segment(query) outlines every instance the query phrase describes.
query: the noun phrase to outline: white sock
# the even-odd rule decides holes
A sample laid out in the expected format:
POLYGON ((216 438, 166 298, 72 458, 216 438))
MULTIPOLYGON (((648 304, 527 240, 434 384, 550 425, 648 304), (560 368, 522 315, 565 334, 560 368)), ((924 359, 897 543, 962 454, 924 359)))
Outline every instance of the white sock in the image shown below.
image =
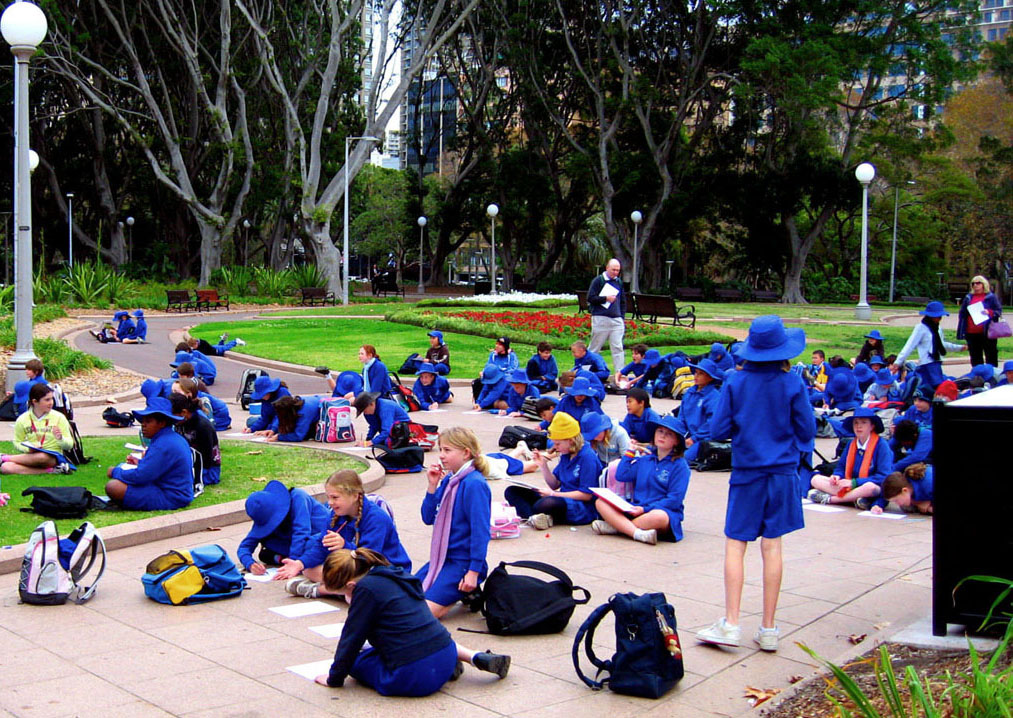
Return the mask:
POLYGON ((633 538, 637 541, 645 542, 648 534, 648 530, 637 528, 635 531, 633 538))

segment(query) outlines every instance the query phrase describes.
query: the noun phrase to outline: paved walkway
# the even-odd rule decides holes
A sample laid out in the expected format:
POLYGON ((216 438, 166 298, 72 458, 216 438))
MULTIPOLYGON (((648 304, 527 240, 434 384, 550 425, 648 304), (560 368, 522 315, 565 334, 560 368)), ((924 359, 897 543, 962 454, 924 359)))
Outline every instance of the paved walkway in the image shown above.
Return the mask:
MULTIPOLYGON (((931 519, 906 517, 898 520, 862 517, 855 511, 805 511, 807 527, 785 539, 785 574, 778 617, 783 637, 778 654, 759 654, 748 641, 759 622, 761 596, 758 546, 748 551, 743 623, 744 648, 727 650, 697 645, 692 633, 723 614, 723 528, 728 473, 693 473, 686 503, 685 540, 650 547, 617 537, 595 537, 588 527, 524 530, 520 539, 490 543, 489 563, 529 558, 554 563, 592 593, 591 603, 578 608, 562 635, 510 638, 460 633, 457 627, 485 628, 480 616, 456 612, 445 622, 462 644, 512 654, 510 677, 499 683, 473 671, 428 699, 384 699, 350 681, 345 689, 324 689, 285 669, 290 666, 329 659, 336 644, 309 629, 342 621, 346 610, 288 620, 268 609, 305 602, 286 595, 279 583, 254 583, 240 599, 193 607, 164 607, 145 598, 139 581, 147 562, 165 550, 217 542, 233 553, 249 524, 114 551, 96 597, 84 606, 37 607, 17 605, 17 574, 0 575, 0 666, 7 688, 0 693, 0 716, 256 716, 493 715, 722 716, 748 715, 753 710, 743 694, 746 687, 788 689, 797 678, 814 673, 814 662, 794 643, 802 641, 828 658, 844 661, 905 625, 929 615, 931 568, 931 519), (623 591, 664 591, 676 609, 688 673, 677 689, 659 701, 640 700, 587 689, 575 676, 569 653, 576 630, 592 608, 623 591), (862 644, 853 646, 848 637, 868 634, 862 644)), ((389 476, 382 493, 393 506, 402 540, 417 567, 427 560, 431 529, 423 525, 417 511, 426 486, 423 475, 389 476)), ((171 352, 169 331, 195 321, 195 316, 149 319, 151 346, 107 347, 90 342, 78 345, 96 353, 107 350, 116 364, 160 373, 171 352)), ((457 404, 427 418, 442 426, 464 424, 474 428, 488 451, 508 421, 488 415, 463 415, 468 406, 457 404)), ((234 399, 241 363, 218 360, 220 381, 213 388, 226 399, 234 399)), ((298 391, 319 390, 320 379, 299 374, 284 375, 298 391)), ((600 630, 595 646, 603 657, 612 655, 611 625, 600 630)), ((96 429, 101 406, 81 409, 81 422, 96 429)), ((609 396, 604 406, 613 416, 624 413, 622 398, 609 396)), ((659 399, 655 408, 668 411, 677 403, 659 399)), ((502 497, 503 482, 492 483, 493 497, 502 497)), ((232 414, 239 424, 245 416, 236 405, 232 414)), ((818 447, 826 454, 833 442, 821 440, 818 447)))

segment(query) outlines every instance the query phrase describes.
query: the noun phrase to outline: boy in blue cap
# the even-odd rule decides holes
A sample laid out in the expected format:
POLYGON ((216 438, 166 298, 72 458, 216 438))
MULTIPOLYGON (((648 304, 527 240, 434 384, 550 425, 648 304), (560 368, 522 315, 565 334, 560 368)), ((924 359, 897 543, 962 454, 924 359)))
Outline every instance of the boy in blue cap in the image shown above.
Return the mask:
POLYGON ((931 428, 932 426, 932 391, 924 387, 919 387, 914 394, 912 406, 908 408, 905 412, 895 415, 894 420, 894 427, 900 422, 906 420, 911 421, 921 426, 931 428))
POLYGON ((885 367, 878 370, 875 375, 874 381, 869 386, 863 396, 863 402, 867 404, 882 402, 897 398, 897 394, 898 386, 893 374, 885 367))
POLYGON ((423 362, 415 374, 419 377, 414 384, 412 392, 419 402, 421 408, 426 411, 438 409, 440 404, 450 403, 453 396, 447 379, 438 375, 438 368, 429 362, 423 362))
POLYGON ((127 344, 132 344, 145 343, 148 326, 145 319, 143 310, 138 309, 133 312, 133 316, 137 319, 132 335, 122 339, 122 343, 127 344))
POLYGON ((558 366, 552 352, 552 346, 549 342, 543 341, 538 343, 535 354, 528 361, 526 367, 527 377, 541 394, 558 390, 557 379, 559 375, 558 366))
POLYGON ((253 433, 264 436, 277 431, 278 425, 277 415, 272 403, 280 398, 292 396, 286 384, 279 378, 273 378, 265 374, 255 379, 251 401, 261 403, 261 412, 259 416, 251 416, 242 433, 253 433))
POLYGON ((444 342, 442 332, 438 330, 430 330, 428 334, 430 346, 425 355, 425 361, 435 367, 437 375, 444 376, 450 374, 450 356, 449 349, 444 342))
POLYGON ((506 401, 506 393, 509 389, 505 373, 495 364, 489 362, 483 370, 480 379, 482 388, 473 406, 473 410, 505 409, 509 406, 506 401))
POLYGON ((745 344, 737 354, 745 363, 741 371, 728 373, 711 421, 712 435, 732 438, 732 465, 725 525, 725 616, 696 634, 699 641, 716 645, 739 646, 741 639, 739 620, 744 574, 744 556, 748 543, 760 538, 763 563, 763 604, 761 624, 753 638, 763 651, 776 651, 779 634, 775 619, 783 568, 781 536, 804 526, 797 484, 799 447, 807 445, 815 435, 815 424, 804 384, 789 369, 788 361, 805 350, 805 333, 800 329, 786 329, 779 316, 771 315, 754 318, 745 344))
POLYGON ((676 431, 684 437, 687 449, 684 456, 687 462, 694 462, 697 458, 701 442, 711 439, 710 421, 720 393, 720 386, 725 374, 710 358, 704 357, 697 365, 689 364, 694 373, 694 386, 690 387, 682 396, 679 413, 675 423, 676 431))
POLYGON ((934 390, 945 380, 941 367, 943 358, 948 351, 967 351, 967 346, 945 341, 940 321, 943 316, 950 316, 940 301, 931 301, 919 312, 922 316, 921 322, 915 326, 908 340, 894 362, 893 369, 895 373, 899 371, 910 354, 917 348, 919 358, 916 371, 923 384, 934 390))
POLYGON ((526 370, 516 369, 506 378, 511 387, 503 394, 508 408, 499 410, 500 415, 508 415, 512 417, 518 417, 522 415, 522 409, 526 398, 531 397, 536 399, 540 397, 540 392, 532 384, 527 376, 526 370))

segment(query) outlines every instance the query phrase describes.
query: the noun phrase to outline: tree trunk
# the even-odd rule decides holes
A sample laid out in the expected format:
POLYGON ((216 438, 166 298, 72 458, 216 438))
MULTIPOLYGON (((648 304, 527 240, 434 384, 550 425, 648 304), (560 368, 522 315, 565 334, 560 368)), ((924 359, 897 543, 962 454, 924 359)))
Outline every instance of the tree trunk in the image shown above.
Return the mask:
POLYGON ((802 293, 801 286, 801 275, 804 268, 807 256, 815 239, 815 235, 810 239, 811 232, 804 240, 799 234, 798 228, 794 219, 790 218, 785 223, 792 251, 788 268, 783 280, 783 292, 780 303, 808 304, 802 293))
POLYGON ((335 297, 344 296, 344 276, 342 270, 342 259, 340 251, 331 239, 330 232, 330 219, 322 223, 306 222, 305 227, 305 233, 312 243, 314 253, 317 259, 317 267, 321 275, 327 279, 327 290, 334 293, 335 297))
POLYGON ((211 274, 217 269, 221 267, 222 234, 219 228, 203 220, 199 213, 193 212, 198 225, 201 237, 200 252, 200 265, 199 286, 206 287, 211 286, 211 274))

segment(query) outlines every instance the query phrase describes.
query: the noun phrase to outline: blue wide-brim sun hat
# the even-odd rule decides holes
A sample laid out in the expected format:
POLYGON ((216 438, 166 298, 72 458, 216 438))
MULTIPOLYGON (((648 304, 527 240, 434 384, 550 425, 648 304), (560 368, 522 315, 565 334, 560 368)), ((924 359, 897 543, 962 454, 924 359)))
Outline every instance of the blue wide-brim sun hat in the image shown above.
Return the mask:
POLYGON ((138 309, 133 312, 133 316, 140 318, 144 316, 144 314, 143 310, 139 309, 138 309))
POLYGON ((496 365, 491 363, 486 365, 482 372, 481 381, 485 385, 498 383, 503 377, 503 371, 496 365))
POLYGON ((860 384, 874 379, 876 375, 868 365, 864 363, 858 363, 853 370, 853 375, 860 384))
POLYGON ((531 383, 527 375, 526 370, 522 369, 517 369, 512 371, 507 381, 512 384, 523 384, 527 385, 531 383))
POLYGON ((430 337, 436 337, 439 341, 441 345, 443 342, 443 333, 438 330, 429 331, 427 335, 430 337))
POLYGON ((746 361, 761 362, 788 360, 798 355, 805 349, 806 341, 804 330, 798 328, 786 329, 781 318, 775 314, 756 317, 751 323, 747 339, 744 345, 739 351, 739 356, 746 361))
POLYGON ((870 367, 877 365, 886 366, 886 362, 884 358, 878 355, 875 355, 870 358, 868 363, 870 367))
POLYGON ((843 420, 842 425, 845 430, 848 434, 854 434, 853 425, 853 420, 859 418, 864 418, 871 419, 873 424, 873 431, 877 433, 882 433, 884 429, 882 418, 878 416, 873 409, 866 407, 860 407, 855 410, 853 415, 849 416, 843 420))
POLYGON ((714 342, 710 348, 709 353, 719 358, 726 354, 727 350, 724 345, 718 342, 714 342))
POLYGON ((418 369, 415 373, 416 376, 419 376, 424 373, 437 374, 436 368, 433 364, 428 362, 425 362, 420 365, 418 369))
POLYGON ((884 368, 876 372, 875 380, 878 385, 887 386, 894 384, 895 378, 888 368, 884 368))
POLYGON ((272 480, 261 490, 253 493, 246 499, 245 508, 247 513, 253 521, 253 525, 247 536, 254 539, 261 539, 270 535, 283 522, 289 511, 291 504, 291 495, 288 489, 280 481, 272 480))
POLYGON ((145 408, 138 410, 133 410, 132 414, 139 420, 143 417, 154 415, 161 415, 174 422, 182 421, 183 417, 172 413, 170 400, 160 396, 149 399, 145 408))
POLYGON ((583 437, 586 441, 591 441, 603 431, 612 429, 612 420, 607 416, 598 412, 587 412, 580 418, 580 430, 583 437))
POLYGON ((16 383, 14 387, 14 402, 18 405, 27 405, 29 398, 29 393, 32 385, 30 381, 26 380, 23 380, 16 383))
POLYGON ((839 401, 846 401, 854 396, 857 385, 857 379, 851 371, 843 368, 838 368, 832 373, 830 378, 826 387, 826 392, 839 401))
POLYGON ((685 445, 685 435, 679 430, 677 417, 670 415, 660 416, 657 420, 653 420, 646 422, 653 440, 653 435, 658 427, 663 427, 675 433, 685 445))
POLYGON ((345 370, 340 373, 335 381, 335 389, 339 397, 350 393, 359 394, 363 388, 363 380, 361 375, 357 372, 350 370, 345 370))
POLYGON ((140 391, 146 400, 148 400, 162 395, 162 390, 163 386, 160 380, 150 378, 141 383, 140 391))
POLYGON ((585 377, 576 377, 570 387, 566 387, 564 391, 568 394, 574 396, 579 396, 594 397, 598 395, 592 388, 589 380, 585 377))
POLYGON ((267 395, 276 391, 280 388, 281 378, 274 378, 265 375, 257 378, 254 383, 254 388, 251 397, 252 401, 261 401, 267 395))
POLYGON ((1004 364, 1002 369, 1003 373, 1013 371, 1013 360, 1007 360, 1004 364))
POLYGON ((702 371, 716 381, 723 381, 725 374, 714 361, 707 357, 705 357, 697 364, 689 364, 690 369, 702 371))
POLYGON ((949 316, 949 312, 946 311, 944 305, 939 301, 931 301, 926 305, 925 309, 919 311, 919 314, 930 317, 936 318, 944 316, 949 316))
POLYGON ((972 368, 971 372, 971 376, 977 376, 988 381, 994 380, 995 376, 995 367, 987 363, 983 363, 972 368))
POLYGON ((170 367, 176 368, 181 364, 185 362, 192 362, 192 355, 190 352, 180 351, 176 353, 173 362, 170 362, 170 367))
POLYGON ((655 349, 648 349, 643 356, 643 363, 650 367, 656 366, 662 359, 659 351, 655 349))
POLYGON ((875 329, 864 335, 864 338, 873 339, 881 341, 884 341, 884 337, 880 333, 878 329, 875 329))

